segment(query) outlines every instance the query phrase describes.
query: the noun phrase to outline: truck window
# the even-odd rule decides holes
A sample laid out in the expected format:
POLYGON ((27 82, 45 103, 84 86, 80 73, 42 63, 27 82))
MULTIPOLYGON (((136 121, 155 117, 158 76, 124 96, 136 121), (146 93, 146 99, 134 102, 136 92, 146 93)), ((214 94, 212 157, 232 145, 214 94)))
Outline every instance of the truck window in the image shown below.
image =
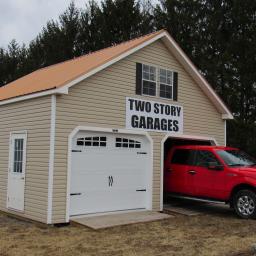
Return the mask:
POLYGON ((253 158, 244 152, 240 150, 218 150, 216 153, 222 158, 227 165, 232 167, 247 166, 252 166, 256 165, 256 159, 253 158))
POLYGON ((188 149, 176 149, 172 157, 171 162, 173 164, 188 165, 192 165, 193 163, 193 158, 194 154, 193 152, 195 151, 188 149))
POLYGON ((205 150, 197 150, 196 153, 196 158, 195 165, 198 166, 204 167, 208 167, 209 163, 212 163, 217 165, 221 165, 221 164, 212 152, 205 150))

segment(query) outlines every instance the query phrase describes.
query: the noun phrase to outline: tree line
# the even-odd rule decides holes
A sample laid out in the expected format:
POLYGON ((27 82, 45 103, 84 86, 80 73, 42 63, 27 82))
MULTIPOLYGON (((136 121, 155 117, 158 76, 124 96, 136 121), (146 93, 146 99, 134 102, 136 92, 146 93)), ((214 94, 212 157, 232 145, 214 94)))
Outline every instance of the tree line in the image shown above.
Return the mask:
POLYGON ((154 2, 147 0, 103 0, 99 3, 93 0, 85 4, 84 8, 78 9, 72 1, 68 7, 56 20, 49 20, 34 40, 27 45, 21 45, 13 39, 6 49, 0 47, 0 87, 37 69, 63 61, 106 47, 164 28, 169 31, 174 38, 199 69, 230 109, 236 118, 232 121, 228 121, 228 145, 240 147, 256 156, 256 55, 256 0, 250 0, 161 0, 154 2))

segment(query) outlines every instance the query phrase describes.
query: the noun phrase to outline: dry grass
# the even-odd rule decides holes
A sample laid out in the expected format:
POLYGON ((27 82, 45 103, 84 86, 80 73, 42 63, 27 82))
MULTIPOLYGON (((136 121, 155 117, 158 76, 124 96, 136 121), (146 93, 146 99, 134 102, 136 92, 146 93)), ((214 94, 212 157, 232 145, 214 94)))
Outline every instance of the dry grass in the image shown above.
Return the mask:
POLYGON ((250 251, 251 245, 256 242, 256 221, 238 219, 230 210, 217 209, 199 216, 187 217, 178 215, 171 219, 156 222, 118 227, 96 231, 80 226, 68 226, 59 228, 55 227, 41 227, 35 224, 14 219, 0 214, 0 256, 50 255, 63 256, 69 255, 108 256, 119 255, 128 256, 173 255, 177 256, 182 255, 194 256, 204 255, 208 256, 215 255, 246 256, 253 255, 250 251))

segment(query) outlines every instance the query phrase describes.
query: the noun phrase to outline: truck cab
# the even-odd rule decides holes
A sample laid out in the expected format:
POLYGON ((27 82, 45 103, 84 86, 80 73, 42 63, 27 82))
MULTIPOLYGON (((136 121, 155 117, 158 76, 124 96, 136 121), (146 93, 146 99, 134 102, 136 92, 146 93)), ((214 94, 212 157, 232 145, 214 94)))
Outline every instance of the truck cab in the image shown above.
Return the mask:
POLYGON ((238 215, 243 218, 256 218, 256 160, 237 148, 213 146, 186 145, 188 146, 173 146, 167 155, 164 166, 164 188, 165 194, 184 196, 194 198, 207 200, 222 201, 228 203, 233 207, 238 215))

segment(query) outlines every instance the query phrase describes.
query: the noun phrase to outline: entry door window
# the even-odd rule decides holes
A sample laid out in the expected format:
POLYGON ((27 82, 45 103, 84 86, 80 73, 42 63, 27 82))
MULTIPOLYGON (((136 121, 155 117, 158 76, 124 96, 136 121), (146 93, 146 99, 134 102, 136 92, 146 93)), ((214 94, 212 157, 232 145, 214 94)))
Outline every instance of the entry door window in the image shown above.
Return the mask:
POLYGON ((16 173, 21 173, 23 172, 24 156, 24 139, 22 138, 16 138, 18 139, 14 139, 14 149, 13 156, 14 154, 13 161, 13 172, 16 173))

